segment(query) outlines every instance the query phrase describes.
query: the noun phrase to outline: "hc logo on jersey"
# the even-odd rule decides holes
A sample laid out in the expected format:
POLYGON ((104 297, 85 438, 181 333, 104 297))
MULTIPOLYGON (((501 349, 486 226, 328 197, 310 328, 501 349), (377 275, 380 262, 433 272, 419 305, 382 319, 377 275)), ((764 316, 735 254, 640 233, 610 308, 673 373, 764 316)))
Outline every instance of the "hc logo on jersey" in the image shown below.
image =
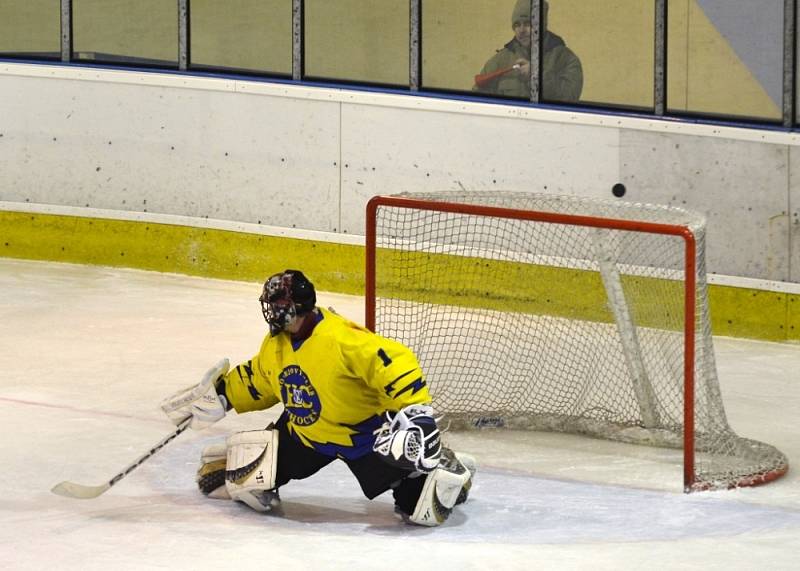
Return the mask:
POLYGON ((283 369, 279 375, 279 381, 281 389, 281 397, 290 421, 297 426, 308 426, 315 423, 319 418, 321 410, 321 404, 317 393, 306 374, 297 365, 290 365, 283 369))

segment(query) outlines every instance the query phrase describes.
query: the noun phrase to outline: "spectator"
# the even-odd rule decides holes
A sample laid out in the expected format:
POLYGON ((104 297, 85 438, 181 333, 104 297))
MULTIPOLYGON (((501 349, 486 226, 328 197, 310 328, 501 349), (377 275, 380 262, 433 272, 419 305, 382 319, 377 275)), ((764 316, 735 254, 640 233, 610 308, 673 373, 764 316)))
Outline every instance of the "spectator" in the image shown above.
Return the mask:
MULTIPOLYGON (((518 0, 512 14, 512 28, 515 36, 485 64, 476 80, 473 90, 483 93, 513 97, 530 98, 530 51, 531 45, 530 0, 518 0), (497 74, 489 79, 480 80, 481 76, 493 74, 497 74)), ((567 47, 563 39, 547 29, 549 6, 548 2, 544 0, 542 28, 544 32, 542 46, 542 100, 573 102, 579 100, 583 84, 582 66, 576 54, 567 47)))

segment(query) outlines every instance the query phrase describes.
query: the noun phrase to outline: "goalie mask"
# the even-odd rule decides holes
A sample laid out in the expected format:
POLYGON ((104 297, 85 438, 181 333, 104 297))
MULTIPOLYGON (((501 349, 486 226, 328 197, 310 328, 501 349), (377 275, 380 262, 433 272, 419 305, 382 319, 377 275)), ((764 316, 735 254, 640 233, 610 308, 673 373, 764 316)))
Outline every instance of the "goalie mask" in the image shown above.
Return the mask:
POLYGON ((313 284, 306 278, 302 272, 295 270, 285 270, 284 272, 273 275, 265 282, 262 294, 259 299, 264 317, 269 326, 272 335, 276 335, 287 328, 295 319, 312 311, 316 303, 316 296, 313 284))

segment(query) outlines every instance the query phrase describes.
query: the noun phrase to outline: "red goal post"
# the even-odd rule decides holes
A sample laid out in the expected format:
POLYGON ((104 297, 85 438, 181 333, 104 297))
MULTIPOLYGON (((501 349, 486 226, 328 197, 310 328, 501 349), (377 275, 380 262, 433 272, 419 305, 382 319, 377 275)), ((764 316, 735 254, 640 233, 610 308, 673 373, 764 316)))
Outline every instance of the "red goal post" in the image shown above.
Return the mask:
MULTIPOLYGON (((528 193, 439 193, 373 197, 366 206, 366 325, 371 329, 402 340, 417 352, 428 378, 435 406, 467 427, 504 426, 579 433, 637 443, 630 433, 642 428, 655 434, 638 443, 683 447, 684 491, 755 485, 780 477, 789 467, 784 455, 769 445, 739 438, 728 427, 718 392, 708 321, 704 258, 704 218, 680 209, 528 193), (609 318, 569 317, 569 338, 586 337, 585 343, 612 346, 622 354, 610 367, 628 370, 597 373, 611 389, 585 388, 593 382, 592 374, 584 375, 582 393, 604 390, 620 393, 577 414, 573 408, 563 419, 556 418, 565 407, 574 407, 574 402, 552 404, 546 390, 534 396, 526 395, 509 405, 477 402, 459 404, 460 378, 466 376, 460 366, 467 354, 456 354, 446 339, 459 338, 459 345, 475 336, 487 343, 499 332, 486 330, 483 323, 496 320, 497 307, 490 307, 468 288, 458 292, 458 281, 470 282, 470 273, 489 268, 474 279, 475 284, 491 281, 496 273, 511 272, 536 278, 521 280, 540 283, 550 272, 586 272, 596 277, 577 280, 582 283, 603 283, 611 309, 609 318), (669 250, 682 243, 681 267, 668 270, 681 276, 682 308, 679 348, 674 323, 639 325, 636 296, 658 298, 660 294, 629 293, 627 283, 665 278, 626 273, 626 268, 646 268, 638 273, 647 272, 660 261, 641 260, 648 247, 631 256, 635 264, 597 246, 597 242, 632 243, 640 236, 671 237, 669 250), (671 367, 649 357, 648 343, 662 344, 651 331, 663 329, 682 360, 682 395, 667 394, 671 381, 659 381, 671 367), (696 372, 704 369, 697 362, 698 346, 715 371, 704 374, 703 399, 700 416, 712 407, 710 426, 704 426, 700 446, 697 441, 696 372), (727 474, 724 458, 757 449, 753 467, 742 468, 738 457, 727 474), (697 470, 697 455, 721 457, 723 469, 697 470), (435 274, 443 268, 459 268, 455 282, 436 282, 435 274), (595 246, 573 256, 563 252, 575 242, 595 240, 595 246), (578 229, 608 233, 597 241, 578 229), (652 401, 650 405, 631 406, 626 400, 652 401), (597 417, 600 409, 612 428, 598 428, 606 419, 597 417), (442 337, 435 350, 428 346, 432 337, 442 337), (675 420, 678 400, 682 401, 682 419, 675 420), (640 411, 633 414, 611 410, 615 407, 640 411), (539 237, 546 243, 542 254, 537 251, 539 237), (518 243, 517 234, 537 238, 518 243), (717 431, 723 452, 714 449, 717 431), (648 372, 655 360, 661 369, 648 372), (708 339, 697 339, 706 329, 708 339), (447 317, 429 317, 447 311, 447 317)), ((519 309, 516 302, 508 314, 525 321, 514 325, 518 338, 548 337, 547 328, 564 316, 542 316, 536 307, 519 309)), ((536 361, 527 372, 529 386, 540 384, 536 376, 552 378, 551 364, 536 361)), ((512 339, 508 354, 536 354, 536 346, 516 347, 512 339)), ((510 355, 499 355, 499 366, 506 366, 510 355)), ((492 387, 500 393, 512 387, 492 387)), ((497 292, 502 286, 487 289, 497 292)))

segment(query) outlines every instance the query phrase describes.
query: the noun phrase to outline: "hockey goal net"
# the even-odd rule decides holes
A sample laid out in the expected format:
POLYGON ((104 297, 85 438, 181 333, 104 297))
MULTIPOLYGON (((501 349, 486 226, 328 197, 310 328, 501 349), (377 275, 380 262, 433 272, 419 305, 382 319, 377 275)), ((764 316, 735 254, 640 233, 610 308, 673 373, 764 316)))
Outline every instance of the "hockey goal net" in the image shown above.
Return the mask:
POLYGON ((404 343, 416 352, 427 377, 436 410, 446 414, 455 428, 500 427, 567 432, 632 443, 683 449, 685 491, 755 485, 775 479, 788 470, 787 458, 773 446, 738 436, 727 423, 716 371, 707 298, 704 245, 705 221, 701 215, 677 208, 527 193, 445 192, 372 198, 367 208, 366 323, 373 330, 404 343))

